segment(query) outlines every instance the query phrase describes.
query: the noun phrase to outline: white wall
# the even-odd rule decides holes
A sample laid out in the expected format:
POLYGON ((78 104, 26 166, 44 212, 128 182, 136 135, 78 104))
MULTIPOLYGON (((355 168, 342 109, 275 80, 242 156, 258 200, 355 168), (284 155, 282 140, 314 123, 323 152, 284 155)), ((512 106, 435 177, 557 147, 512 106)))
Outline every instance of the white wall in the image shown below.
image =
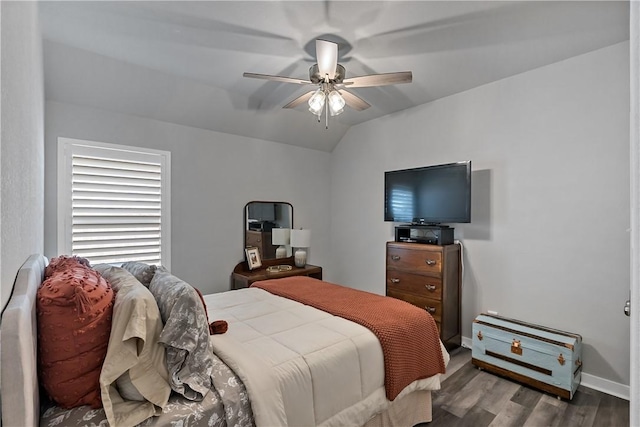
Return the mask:
POLYGON ((65 137, 166 150, 171 151, 172 175, 172 246, 171 271, 205 293, 229 290, 230 275, 235 265, 243 259, 243 210, 246 203, 252 200, 269 200, 290 202, 294 209, 294 227, 310 228, 312 233, 309 263, 323 266, 328 262, 329 236, 327 232, 330 222, 328 211, 330 182, 329 175, 330 154, 323 152, 277 143, 215 132, 95 109, 47 101, 45 113, 46 123, 45 254, 50 257, 57 255, 57 194, 56 190, 57 166, 57 137, 65 137))
POLYGON ((584 341, 584 372, 622 384, 629 384, 629 321, 621 311, 629 292, 629 48, 628 41, 551 65, 351 128, 331 155, 331 279, 347 285, 378 293, 385 293, 385 242, 393 239, 393 224, 383 222, 383 193, 384 171, 472 159, 472 224, 456 225, 456 236, 464 243, 463 336, 471 337, 471 322, 478 313, 491 309, 507 316, 582 334, 584 341))
POLYGON ((0 78, 1 94, 0 133, 0 254, 1 308, 7 304, 17 271, 29 255, 43 252, 44 123, 43 119, 44 101, 41 38, 38 21, 37 6, 36 2, 2 2, 0 6, 1 12, 1 59, 0 78))

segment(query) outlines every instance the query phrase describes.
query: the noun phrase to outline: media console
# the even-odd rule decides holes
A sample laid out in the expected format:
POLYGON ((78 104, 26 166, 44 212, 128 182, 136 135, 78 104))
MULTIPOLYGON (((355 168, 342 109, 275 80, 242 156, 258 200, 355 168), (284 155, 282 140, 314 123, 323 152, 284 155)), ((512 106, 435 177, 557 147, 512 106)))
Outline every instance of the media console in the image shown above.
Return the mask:
POLYGON ((395 242, 417 243, 439 245, 448 245, 454 243, 454 228, 444 225, 407 224, 407 225, 395 226, 395 242))

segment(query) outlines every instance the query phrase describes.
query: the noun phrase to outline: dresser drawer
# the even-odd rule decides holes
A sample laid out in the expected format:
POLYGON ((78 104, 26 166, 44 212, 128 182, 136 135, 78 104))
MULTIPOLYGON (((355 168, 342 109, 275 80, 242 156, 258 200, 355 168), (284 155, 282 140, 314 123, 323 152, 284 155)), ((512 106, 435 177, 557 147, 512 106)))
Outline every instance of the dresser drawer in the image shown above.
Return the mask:
POLYGON ((393 270, 389 269, 386 274, 387 282, 387 289, 399 292, 405 292, 428 298, 442 300, 442 282, 440 278, 433 277, 409 273, 399 270, 393 270))
POLYGON ((437 274, 441 274, 442 270, 442 254, 440 251, 416 250, 388 246, 387 251, 387 268, 411 270, 418 272, 423 272, 437 274))
POLYGON ((262 247, 263 238, 262 234, 264 233, 257 231, 253 231, 247 230, 247 237, 246 246, 258 246, 262 247))
POLYGON ((403 300, 425 310, 430 313, 436 322, 441 323, 442 307, 440 301, 428 298, 422 297, 407 293, 395 291, 393 289, 387 288, 387 296, 388 296, 403 300))

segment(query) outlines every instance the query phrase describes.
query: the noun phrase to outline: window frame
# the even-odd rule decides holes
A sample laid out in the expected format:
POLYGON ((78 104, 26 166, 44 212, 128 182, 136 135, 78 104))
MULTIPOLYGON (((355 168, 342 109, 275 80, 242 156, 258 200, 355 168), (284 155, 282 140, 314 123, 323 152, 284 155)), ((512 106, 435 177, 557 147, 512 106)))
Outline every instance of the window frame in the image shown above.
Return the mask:
POLYGON ((161 170, 161 207, 160 212, 161 224, 160 263, 170 271, 171 262, 171 153, 167 151, 108 143, 62 137, 58 137, 58 143, 57 200, 58 254, 64 254, 71 255, 73 246, 72 235, 73 230, 72 217, 73 213, 72 188, 72 163, 74 154, 83 154, 104 155, 109 152, 113 154, 114 159, 122 160, 145 161, 151 157, 159 161, 161 170))

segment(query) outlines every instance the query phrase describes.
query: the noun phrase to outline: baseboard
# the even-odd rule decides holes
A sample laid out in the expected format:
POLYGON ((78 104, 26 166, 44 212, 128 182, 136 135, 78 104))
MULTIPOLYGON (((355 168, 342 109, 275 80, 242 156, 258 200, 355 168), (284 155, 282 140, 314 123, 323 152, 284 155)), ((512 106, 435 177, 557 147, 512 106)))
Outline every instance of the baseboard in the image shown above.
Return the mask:
POLYGON ((461 345, 463 348, 472 349, 472 339, 467 337, 462 336, 461 339, 461 345))
POLYGON ((615 382, 583 372, 581 382, 582 386, 606 393, 630 401, 630 386, 615 382))
MULTIPOLYGON (((630 400, 630 386, 619 383, 589 374, 583 372, 582 374, 581 385, 585 387, 618 397, 626 400, 630 400)), ((461 339, 461 346, 468 349, 472 349, 472 339, 464 336, 461 339)))

